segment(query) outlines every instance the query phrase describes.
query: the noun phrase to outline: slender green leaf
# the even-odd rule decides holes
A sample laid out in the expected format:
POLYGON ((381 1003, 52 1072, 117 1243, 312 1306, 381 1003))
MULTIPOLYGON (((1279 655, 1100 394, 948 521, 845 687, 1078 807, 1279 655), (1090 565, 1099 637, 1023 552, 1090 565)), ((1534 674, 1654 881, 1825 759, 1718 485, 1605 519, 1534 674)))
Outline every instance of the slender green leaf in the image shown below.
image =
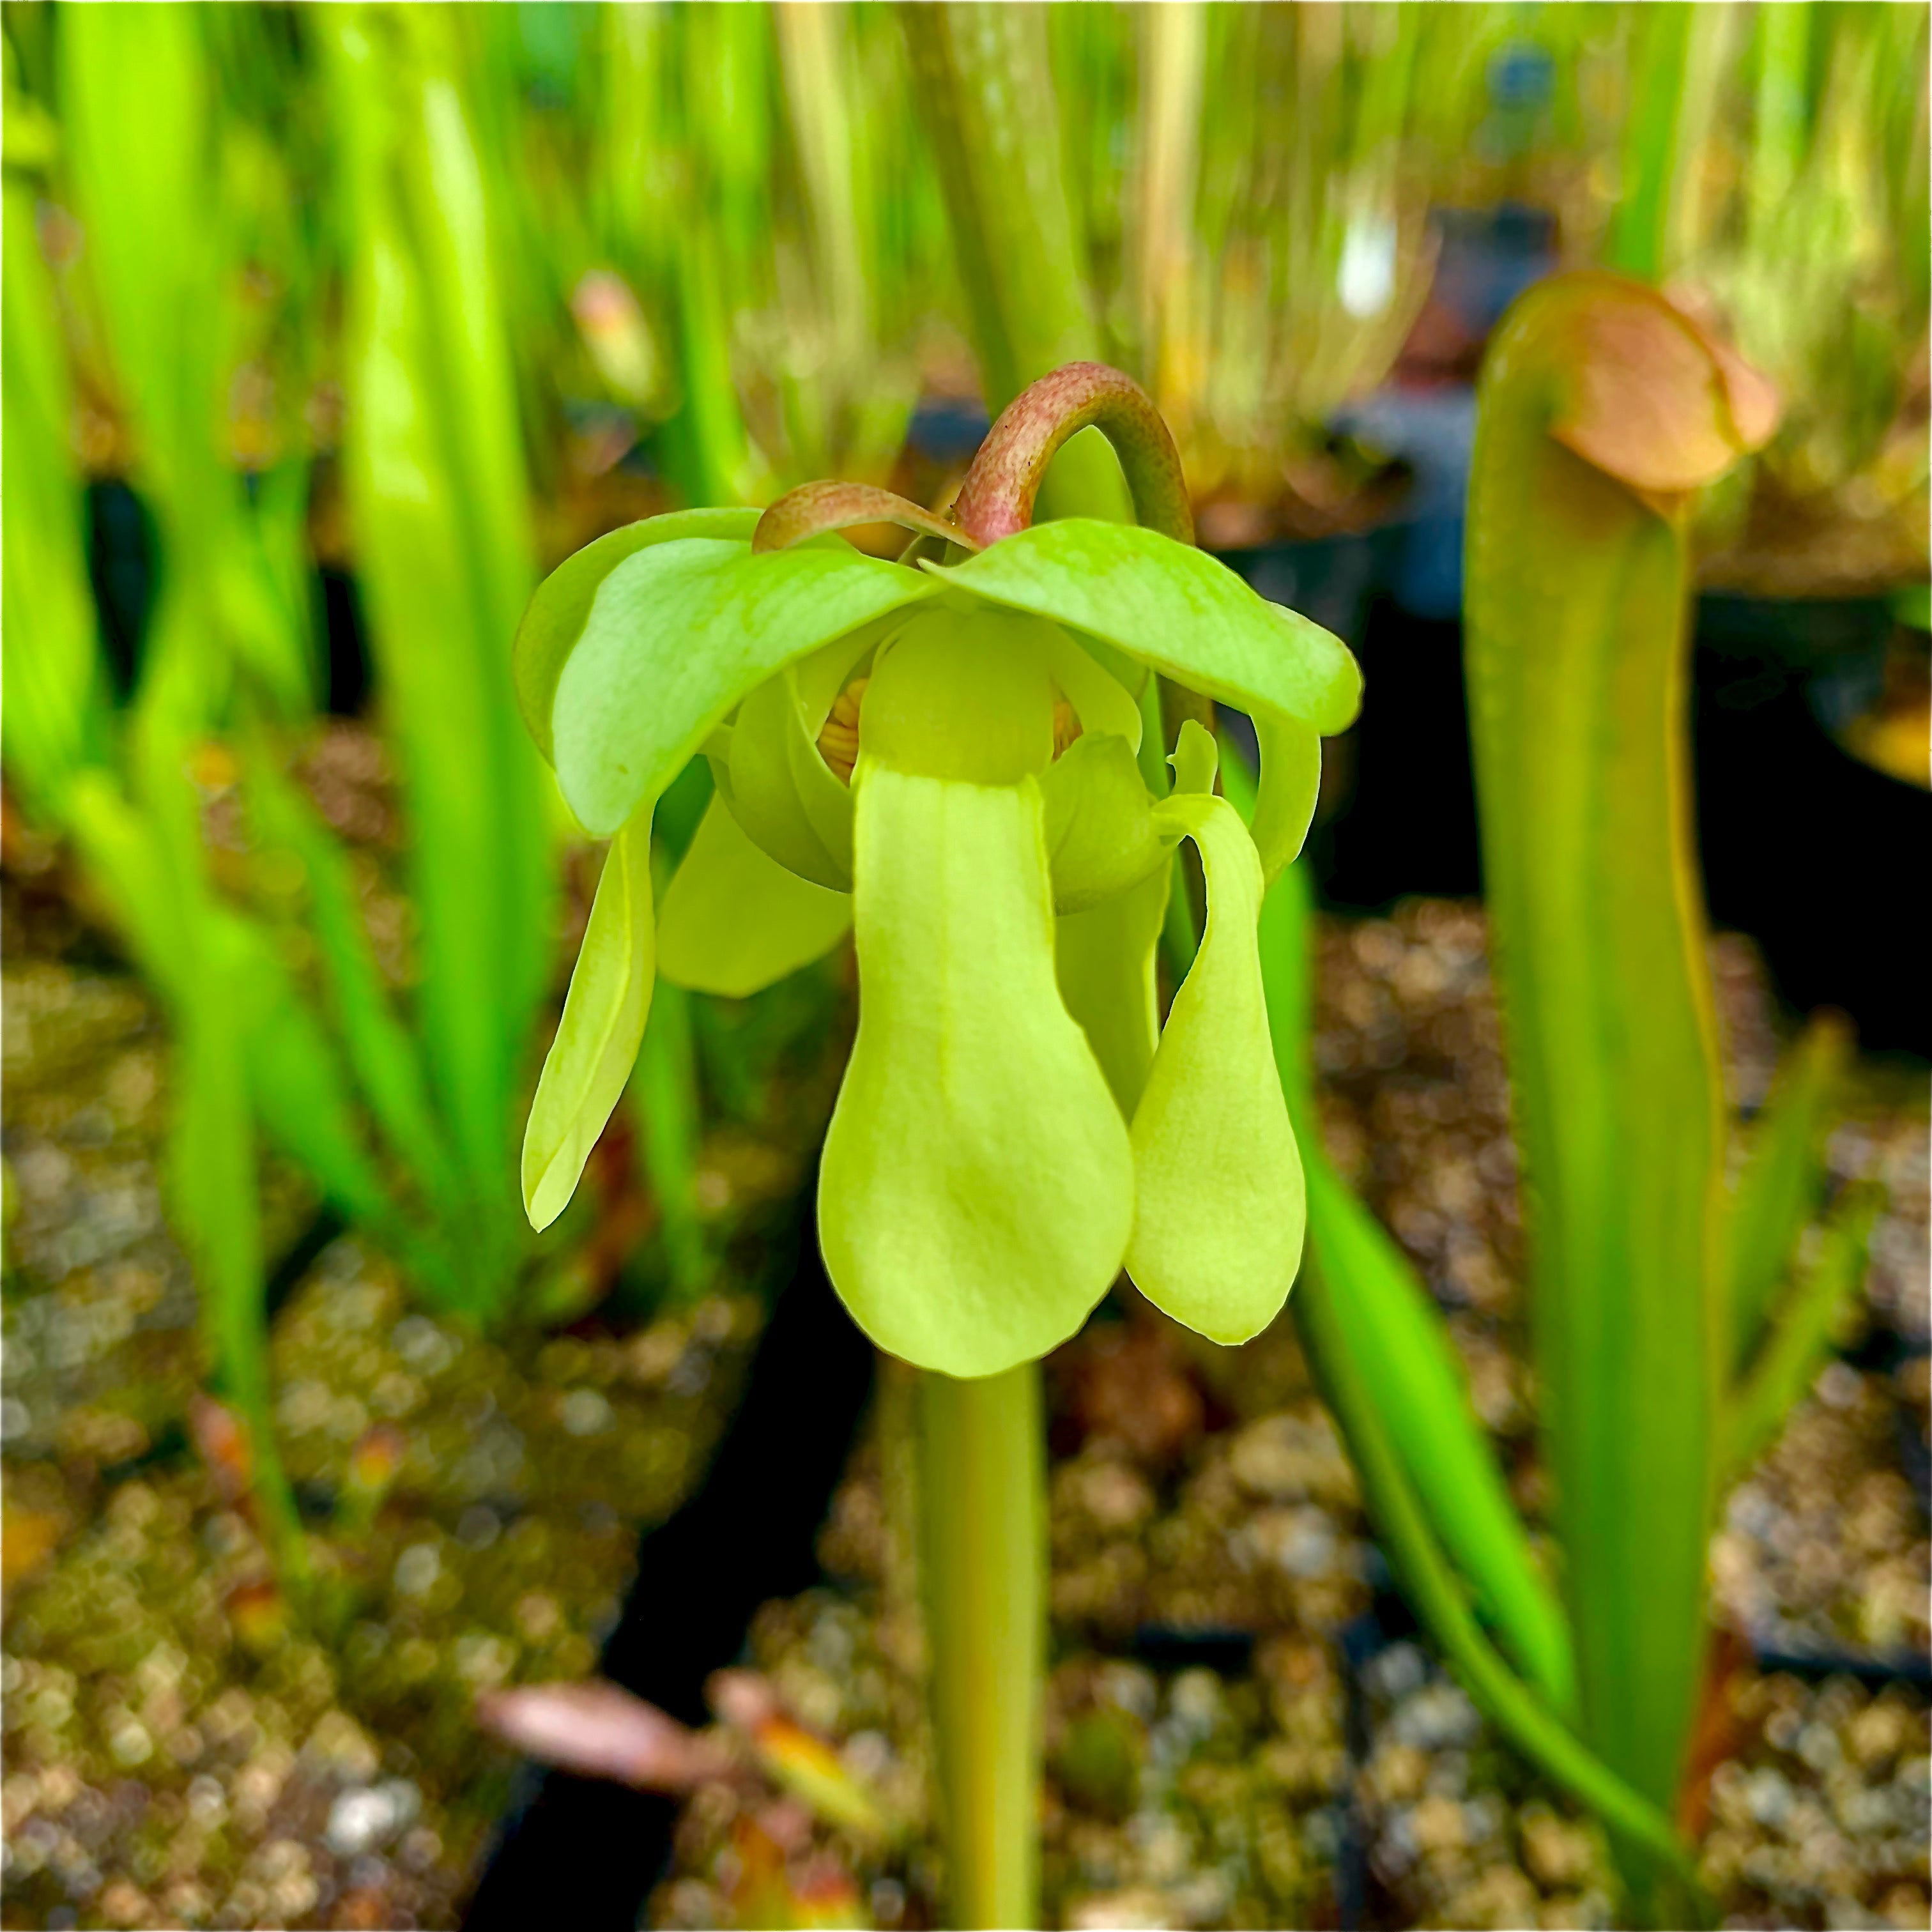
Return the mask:
POLYGON ((512 643, 530 584, 532 542, 512 368, 492 266, 491 216, 457 70, 454 16, 435 8, 342 7, 314 16, 326 61, 350 247, 345 360, 350 398, 345 474, 381 689, 404 780, 412 831, 412 883, 420 932, 419 1032, 436 1102, 478 1217, 492 1225, 505 1257, 512 1252, 514 1115, 527 1036, 547 978, 553 880, 538 757, 518 722, 508 668, 512 643))
POLYGON ((1728 1402, 1724 1414, 1721 1480, 1741 1477, 1776 1435, 1788 1414, 1809 1388, 1830 1351, 1834 1328, 1840 1311, 1863 1280, 1871 1229, 1884 1204, 1882 1190, 1860 1189, 1841 1205, 1822 1230, 1818 1252, 1782 1302, 1762 1350, 1728 1402))
POLYGON ((1767 1103, 1752 1128, 1746 1160, 1732 1194, 1724 1222, 1725 1287, 1730 1326, 1730 1374, 1740 1377, 1765 1336, 1767 1314, 1776 1290, 1786 1277, 1798 1236, 1816 1210, 1824 1184, 1824 1141, 1832 1095, 1850 1052, 1850 1036, 1842 1022, 1826 1016, 1814 1020, 1785 1058, 1767 1103))
POLYGON ((244 778, 264 846, 287 853, 301 867, 307 888, 309 922, 321 958, 331 1008, 355 1077, 394 1156, 413 1174, 437 1214, 452 1216, 461 1212, 462 1191, 441 1123, 433 1110, 416 1043, 393 1010, 362 920, 346 854, 316 818, 313 808, 277 767, 272 749, 259 741, 250 746, 244 778))
POLYGON ((1701 1682, 1721 1316, 1712 1271, 1723 1143, 1722 1090, 1690 820, 1685 722, 1688 565, 1682 492, 1720 472, 1758 422, 1755 394, 1661 297, 1606 275, 1545 282, 1519 302, 1492 344, 1482 385, 1470 506, 1465 638, 1489 914, 1526 1186, 1540 1412, 1566 1561, 1564 1582, 1576 1648, 1582 1733, 1605 1761, 1660 1807, 1674 1803, 1701 1682))
POLYGON ((194 1265, 204 1336, 220 1388, 246 1421, 250 1435, 254 1490, 266 1508, 268 1531, 284 1573, 299 1579, 305 1569, 304 1546, 293 1500, 275 1445, 254 1129, 242 1043, 224 1009, 234 985, 223 977, 201 979, 196 998, 177 1010, 173 1108, 169 1130, 167 1176, 172 1217, 194 1265))
MULTIPOLYGON (((1300 1142, 1306 1174, 1310 1243, 1329 1283, 1332 1319, 1376 1415, 1438 1540, 1472 1588, 1479 1608, 1551 1708, 1567 1714, 1574 1708, 1576 1690, 1574 1652, 1562 1606, 1538 1564, 1468 1393, 1466 1375, 1438 1311, 1400 1247, 1353 1195, 1326 1157, 1314 1101, 1310 1048, 1313 952, 1310 884, 1304 866, 1288 868, 1270 890, 1260 914, 1258 943, 1269 1026, 1282 1085, 1300 1142)), ((1221 766, 1237 809, 1252 809, 1255 784, 1238 752, 1230 749, 1221 766)))
POLYGON ((1324 1398, 1340 1424, 1366 1494, 1372 1516, 1406 1592, 1476 1703, 1518 1748, 1622 1834, 1672 1872, 1682 1888, 1677 1900, 1688 1918, 1708 1922, 1708 1906, 1699 1894, 1694 1862, 1664 1811, 1608 1766, 1512 1671, 1484 1637, 1435 1538, 1432 1521, 1387 1430, 1388 1411, 1367 1384, 1367 1369, 1342 1330, 1336 1314, 1341 1300, 1318 1264, 1309 1269, 1294 1303, 1298 1330, 1324 1398))
POLYGON ((73 403, 50 277, 37 242, 33 185, 10 166, 4 184, 4 315, 0 347, 4 359, 4 626, 6 638, 5 702, 0 714, 9 779, 42 806, 51 806, 70 774, 106 755, 105 692, 95 614, 88 596, 80 488, 69 445, 73 403))

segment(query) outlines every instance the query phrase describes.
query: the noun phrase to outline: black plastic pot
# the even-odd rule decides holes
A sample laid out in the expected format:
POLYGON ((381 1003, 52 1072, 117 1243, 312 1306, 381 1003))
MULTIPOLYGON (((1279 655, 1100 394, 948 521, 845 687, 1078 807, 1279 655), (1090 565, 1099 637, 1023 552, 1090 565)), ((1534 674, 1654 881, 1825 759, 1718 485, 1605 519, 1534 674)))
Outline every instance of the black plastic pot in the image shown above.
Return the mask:
POLYGON ((1698 824, 1712 919, 1757 939, 1782 997, 1799 1011, 1832 1005, 1850 1016, 1864 1048, 1932 1055, 1932 1019, 1924 994, 1923 876, 1932 844, 1932 794, 1874 770, 1850 754, 1831 734, 1877 696, 1892 619, 1885 602, 1793 602, 1711 596, 1700 605, 1694 695, 1698 824))

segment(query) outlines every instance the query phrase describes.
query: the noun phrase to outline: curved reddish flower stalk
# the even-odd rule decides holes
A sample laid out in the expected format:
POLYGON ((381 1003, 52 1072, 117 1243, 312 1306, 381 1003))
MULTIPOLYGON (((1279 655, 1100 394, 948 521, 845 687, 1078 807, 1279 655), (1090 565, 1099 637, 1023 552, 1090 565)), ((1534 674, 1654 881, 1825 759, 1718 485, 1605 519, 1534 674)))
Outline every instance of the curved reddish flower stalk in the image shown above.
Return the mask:
POLYGON ((884 521, 975 553, 981 546, 962 530, 895 493, 875 486, 834 480, 806 483, 781 496, 762 514, 752 538, 752 551, 760 554, 788 549, 824 532, 884 521))
POLYGON ((1106 364, 1090 362, 1068 364, 1031 384, 1004 410, 980 446, 955 505, 959 526, 982 547, 1028 526, 1038 489, 1053 456, 1069 438, 1089 424, 1100 428, 1113 446, 1130 486, 1138 523, 1189 544, 1194 542, 1192 517, 1178 448, 1152 400, 1132 379, 1106 364))

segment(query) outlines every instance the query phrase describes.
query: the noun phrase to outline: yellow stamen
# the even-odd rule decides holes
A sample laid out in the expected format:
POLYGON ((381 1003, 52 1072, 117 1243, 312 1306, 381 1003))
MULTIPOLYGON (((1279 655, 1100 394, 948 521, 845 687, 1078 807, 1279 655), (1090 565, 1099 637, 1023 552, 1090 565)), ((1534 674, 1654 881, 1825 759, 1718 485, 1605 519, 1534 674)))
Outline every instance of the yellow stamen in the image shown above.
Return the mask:
POLYGON ((869 680, 863 676, 855 680, 838 695, 816 743, 825 764, 844 784, 850 784, 858 752, 860 718, 863 694, 869 680))

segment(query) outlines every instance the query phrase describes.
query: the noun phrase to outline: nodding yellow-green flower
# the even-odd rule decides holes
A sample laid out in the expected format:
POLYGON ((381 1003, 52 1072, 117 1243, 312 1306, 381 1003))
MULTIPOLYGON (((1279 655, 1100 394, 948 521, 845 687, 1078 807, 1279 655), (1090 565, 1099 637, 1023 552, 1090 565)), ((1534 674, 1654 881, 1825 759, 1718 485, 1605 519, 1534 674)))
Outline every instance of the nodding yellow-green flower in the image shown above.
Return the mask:
POLYGON ((977 1377, 1040 1355, 1076 1330, 1124 1266, 1143 1293, 1178 1319, 1226 1343, 1256 1334, 1282 1305, 1300 1258, 1303 1177, 1271 1053, 1256 942, 1264 884, 1298 849, 1314 807, 1322 735, 1342 729, 1357 709, 1360 674, 1344 646, 1196 550, 1173 442, 1142 392, 1114 370, 1076 364, 1034 385, 994 426, 947 524, 880 490, 837 484, 808 485, 766 512, 695 511, 656 518, 598 539, 539 588, 517 641, 517 680, 526 718, 585 827, 615 836, 524 1143, 525 1202, 539 1227, 560 1213, 633 1064, 656 974, 696 990, 748 994, 854 935, 860 979, 859 1028, 820 1163, 818 1225, 828 1273, 853 1315, 880 1346, 925 1368, 977 1377), (1262 760, 1252 827, 1214 790, 1214 742, 1190 720, 1165 772, 1141 747, 1153 674, 1253 717, 1262 760), (1059 442, 1090 422, 1112 437, 1146 528, 1075 519, 1028 526, 1034 489, 1059 442), (1161 1028, 1154 964, 1178 846, 1193 841, 1207 884, 1206 932, 1161 1028), (710 761, 716 794, 654 916, 648 848, 656 801, 697 753, 710 761), (832 532, 884 519, 923 533, 898 562, 862 555, 832 532))

